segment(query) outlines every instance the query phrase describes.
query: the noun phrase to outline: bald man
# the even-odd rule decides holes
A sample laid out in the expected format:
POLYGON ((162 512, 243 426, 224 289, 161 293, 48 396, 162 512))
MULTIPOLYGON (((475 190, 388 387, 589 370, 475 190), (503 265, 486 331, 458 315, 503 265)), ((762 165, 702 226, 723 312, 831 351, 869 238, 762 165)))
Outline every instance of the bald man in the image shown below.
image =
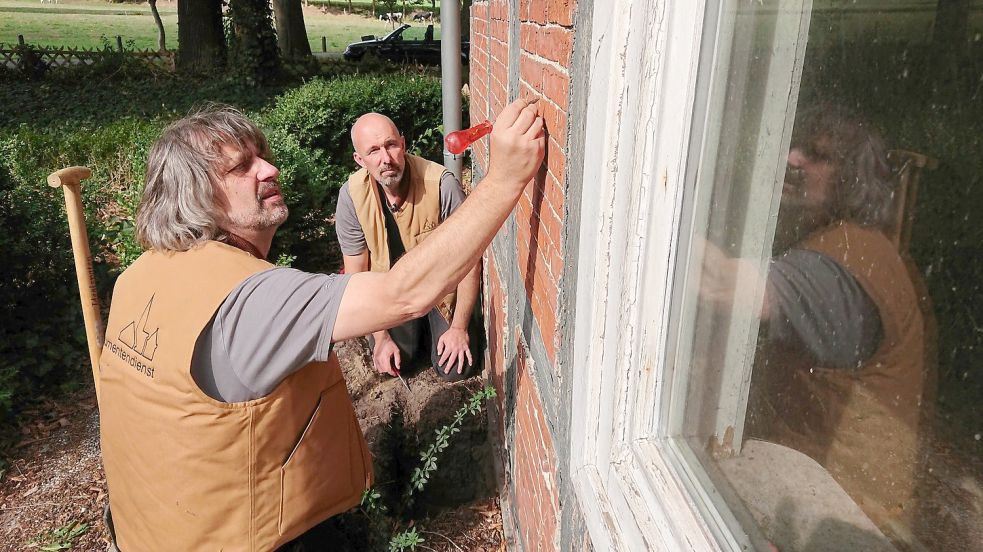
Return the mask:
MULTIPOLYGON (((340 191, 336 216, 336 229, 347 274, 369 271, 386 272, 407 252, 426 239, 439 224, 451 216, 465 198, 458 179, 441 165, 407 153, 405 139, 390 118, 377 113, 368 113, 358 118, 351 130, 355 161, 361 168, 351 176, 340 191)), ((479 271, 477 263, 454 289, 425 316, 388 330, 379 331, 370 336, 375 369, 382 374, 397 375, 405 362, 429 361, 439 377, 447 381, 459 381, 480 371, 479 343, 482 336, 480 324, 473 316, 479 293, 479 271)))

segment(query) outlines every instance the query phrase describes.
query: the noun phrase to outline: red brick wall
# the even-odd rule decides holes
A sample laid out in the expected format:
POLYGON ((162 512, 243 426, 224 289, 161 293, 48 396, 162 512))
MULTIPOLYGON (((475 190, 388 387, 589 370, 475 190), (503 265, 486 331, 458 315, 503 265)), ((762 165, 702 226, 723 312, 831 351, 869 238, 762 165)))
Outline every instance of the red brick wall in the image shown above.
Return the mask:
MULTIPOLYGON (((531 0, 519 2, 520 46, 519 68, 521 97, 540 97, 539 110, 545 121, 548 135, 545 168, 525 192, 517 208, 519 258, 523 281, 551 361, 555 362, 558 336, 556 319, 559 282, 563 267, 561 235, 563 222, 567 143, 569 130, 567 113, 570 84, 569 68, 573 45, 572 23, 575 4, 574 0, 531 0)), ((509 8, 506 0, 475 2, 472 8, 471 65, 470 69, 471 117, 473 121, 493 120, 506 104, 508 94, 509 8)), ((474 147, 475 162, 483 167, 488 167, 488 139, 474 147)))
MULTIPOLYGON (((470 109, 472 122, 495 119, 507 103, 509 94, 510 50, 518 49, 518 67, 511 68, 518 76, 518 92, 521 97, 539 97, 538 109, 547 124, 547 149, 545 162, 537 178, 527 187, 515 211, 516 229, 514 258, 496 260, 491 253, 486 257, 486 291, 490 379, 499 391, 499 420, 508 475, 508 501, 512 506, 511 518, 518 522, 516 538, 524 551, 557 550, 560 511, 556 454, 550 426, 559 422, 545 419, 541 393, 537 385, 537 371, 555 371, 559 339, 558 306, 564 262, 562 256, 569 123, 567 114, 570 90, 570 68, 574 39, 573 20, 576 0, 518 0, 519 44, 510 44, 510 2, 506 0, 474 0, 471 15, 470 109), (547 358, 532 363, 525 344, 537 334, 523 335, 518 325, 523 313, 509 311, 509 298, 522 293, 531 309, 547 358), (517 276, 523 286, 510 290, 507 284, 517 276), (513 394, 512 400, 506 399, 506 390, 513 394)), ((473 146, 474 162, 483 173, 489 162, 488 138, 473 146)))
POLYGON ((521 337, 517 335, 517 341, 520 345, 517 358, 517 376, 514 445, 515 455, 513 476, 516 511, 520 528, 518 538, 527 552, 557 550, 559 541, 558 528, 560 517, 560 509, 558 496, 555 448, 543 414, 542 405, 530 369, 528 356, 521 344, 521 337))
POLYGON ((488 329, 488 340, 487 340, 489 379, 498 391, 496 398, 499 428, 505 428, 505 391, 505 348, 503 340, 503 332, 508 331, 507 313, 507 298, 503 289, 496 266, 490 256, 486 256, 484 265, 487 269, 487 277, 484 294, 484 301, 486 308, 485 322, 488 329))

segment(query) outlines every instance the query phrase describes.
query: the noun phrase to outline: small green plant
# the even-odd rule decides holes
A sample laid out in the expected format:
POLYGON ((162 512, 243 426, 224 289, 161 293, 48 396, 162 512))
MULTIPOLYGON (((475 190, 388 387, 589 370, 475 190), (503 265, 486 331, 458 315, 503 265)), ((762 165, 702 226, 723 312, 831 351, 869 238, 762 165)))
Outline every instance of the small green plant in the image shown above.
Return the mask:
POLYGON ((73 520, 67 524, 57 528, 45 531, 34 540, 26 545, 44 551, 54 551, 71 549, 76 544, 73 542, 89 530, 90 525, 86 523, 81 523, 73 520))
POLYGON ((437 461, 439 455, 449 446, 451 437, 460 431, 460 427, 467 415, 476 415, 481 412, 484 402, 496 396, 495 387, 488 385, 474 393, 470 398, 467 404, 463 405, 455 414, 451 424, 444 426, 436 431, 436 439, 427 450, 421 453, 421 466, 414 469, 411 478, 411 484, 407 492, 407 498, 411 499, 414 492, 423 490, 438 466, 437 461))
POLYGON ((367 512, 386 512, 386 506, 380 503, 381 494, 374 488, 368 488, 363 491, 360 506, 367 512))
MULTIPOLYGON (((436 439, 426 450, 420 454, 421 465, 413 470, 409 486, 404 494, 404 509, 409 509, 413 502, 415 493, 423 491, 433 474, 438 468, 438 456, 449 447, 451 436, 460 432, 460 427, 468 415, 474 416, 482 411, 484 402, 496 396, 495 387, 489 385, 473 393, 464 405, 456 411, 452 422, 435 431, 436 439)), ((386 524, 383 515, 387 509, 380 502, 381 494, 373 488, 364 490, 361 502, 362 509, 376 528, 385 528, 386 524)), ((389 552, 413 551, 425 541, 411 522, 406 528, 393 534, 389 541, 389 552)))
POLYGON ((416 550, 417 545, 422 544, 426 540, 417 533, 415 526, 406 530, 392 537, 389 543, 389 552, 403 552, 407 550, 416 550))
POLYGON ((291 267, 296 260, 296 255, 291 255, 285 252, 281 252, 277 258, 275 262, 276 265, 282 267, 291 267))

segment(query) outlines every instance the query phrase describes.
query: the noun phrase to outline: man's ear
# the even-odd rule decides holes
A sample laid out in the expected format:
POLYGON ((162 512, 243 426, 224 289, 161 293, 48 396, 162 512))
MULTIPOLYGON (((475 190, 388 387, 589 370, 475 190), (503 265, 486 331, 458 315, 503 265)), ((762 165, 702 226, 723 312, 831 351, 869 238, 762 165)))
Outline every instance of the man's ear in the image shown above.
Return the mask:
POLYGON ((358 153, 359 152, 354 152, 353 154, 353 158, 355 161, 360 167, 364 168, 366 167, 365 163, 363 159, 358 153))

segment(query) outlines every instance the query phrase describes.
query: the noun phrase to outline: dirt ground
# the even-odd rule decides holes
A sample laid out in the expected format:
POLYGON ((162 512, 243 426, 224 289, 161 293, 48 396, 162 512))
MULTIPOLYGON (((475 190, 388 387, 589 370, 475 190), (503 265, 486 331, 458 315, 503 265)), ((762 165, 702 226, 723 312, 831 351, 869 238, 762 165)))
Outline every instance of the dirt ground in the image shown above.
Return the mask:
MULTIPOLYGON (((397 380, 375 374, 360 342, 346 342, 336 348, 374 458, 377 487, 394 517, 387 518, 388 525, 403 528, 411 520, 426 542, 420 550, 486 552, 505 550, 501 514, 496 496, 486 416, 468 420, 440 459, 437 473, 410 512, 398 500, 419 457, 419 451, 429 446, 435 430, 449 422, 454 412, 483 383, 477 378, 456 384, 441 383, 428 367, 406 374, 411 393, 397 380)), ((0 473, 0 552, 28 550, 105 550, 109 539, 101 518, 107 499, 105 479, 99 454, 98 413, 92 388, 59 401, 43 400, 22 416, 21 441, 14 446, 6 471, 0 473)), ((365 530, 362 513, 348 513, 342 525, 351 533, 365 530)), ((366 535, 348 535, 350 542, 372 542, 366 535)))

